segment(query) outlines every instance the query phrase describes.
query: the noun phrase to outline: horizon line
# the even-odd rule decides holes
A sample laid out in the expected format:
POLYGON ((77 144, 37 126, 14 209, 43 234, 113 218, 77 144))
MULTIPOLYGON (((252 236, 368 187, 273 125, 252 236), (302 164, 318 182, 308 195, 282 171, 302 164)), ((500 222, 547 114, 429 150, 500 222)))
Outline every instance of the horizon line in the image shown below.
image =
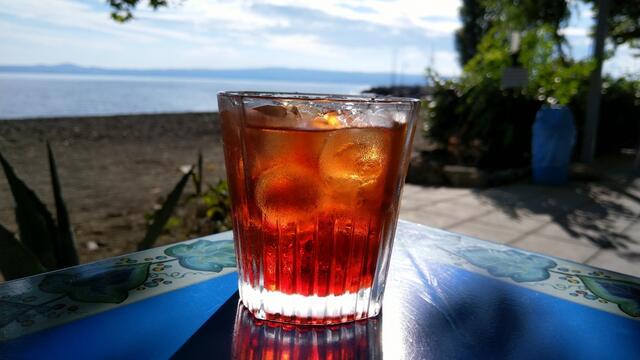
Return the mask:
MULTIPOLYGON (((158 67, 142 68, 110 67, 106 67, 90 65, 81 65, 69 62, 51 64, 44 63, 26 64, 0 64, 0 68, 35 68, 39 67, 54 68, 74 67, 79 69, 96 70, 121 71, 251 71, 260 70, 264 71, 273 70, 302 71, 353 74, 380 75, 390 75, 394 72, 372 71, 348 70, 305 68, 278 66, 255 67, 239 68, 201 68, 197 67, 189 68, 162 68, 158 67)), ((405 76, 417 76, 424 77, 425 73, 399 73, 396 75, 405 76)))

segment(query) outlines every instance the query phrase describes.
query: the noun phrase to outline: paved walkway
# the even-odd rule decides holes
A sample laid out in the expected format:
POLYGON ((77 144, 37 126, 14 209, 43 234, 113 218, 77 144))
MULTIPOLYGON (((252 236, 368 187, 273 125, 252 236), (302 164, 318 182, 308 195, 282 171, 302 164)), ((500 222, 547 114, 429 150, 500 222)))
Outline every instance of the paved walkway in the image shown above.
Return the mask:
POLYGON ((574 183, 562 188, 545 187, 526 183, 522 183, 486 189, 466 189, 435 187, 423 187, 409 184, 405 186, 400 214, 400 218, 423 224, 509 245, 515 247, 588 264, 640 277, 640 178, 619 176, 595 183, 574 183))

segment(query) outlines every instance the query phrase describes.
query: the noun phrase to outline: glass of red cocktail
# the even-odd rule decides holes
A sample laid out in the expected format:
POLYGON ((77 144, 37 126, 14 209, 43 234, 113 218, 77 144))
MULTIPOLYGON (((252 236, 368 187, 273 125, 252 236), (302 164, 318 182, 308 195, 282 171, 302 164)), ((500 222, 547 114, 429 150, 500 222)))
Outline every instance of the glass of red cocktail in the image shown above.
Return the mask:
POLYGON ((300 324, 328 324, 345 322, 376 316, 380 310, 398 213, 399 199, 407 168, 419 105, 419 100, 407 98, 242 92, 222 92, 218 97, 227 173, 231 195, 235 242, 239 274, 239 290, 241 301, 257 318, 300 324))

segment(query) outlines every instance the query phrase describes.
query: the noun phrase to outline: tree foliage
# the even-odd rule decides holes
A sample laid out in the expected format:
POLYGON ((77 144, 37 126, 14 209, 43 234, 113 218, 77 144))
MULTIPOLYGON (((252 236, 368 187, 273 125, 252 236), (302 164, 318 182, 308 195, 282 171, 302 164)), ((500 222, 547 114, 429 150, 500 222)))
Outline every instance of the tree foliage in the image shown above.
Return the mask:
MULTIPOLYGON (((107 0, 107 2, 111 8, 111 17, 114 21, 122 23, 126 22, 134 18, 133 14, 137 6, 146 1, 140 0, 107 0)), ((169 0, 147 0, 146 2, 149 7, 155 10, 159 8, 168 6, 169 0)))
POLYGON ((552 31, 552 39, 556 48, 562 59, 565 59, 566 40, 558 30, 566 25, 570 15, 567 0, 464 0, 460 10, 460 15, 463 25, 456 33, 456 48, 458 52, 461 65, 466 65, 477 52, 483 37, 489 33, 492 28, 507 33, 520 32, 544 26, 551 27, 552 31))
POLYGON ((559 31, 562 27, 566 26, 570 17, 570 13, 567 0, 484 0, 483 3, 486 8, 487 17, 502 31, 506 32, 519 31, 526 31, 538 28, 544 26, 550 30, 551 39, 561 60, 566 60, 566 53, 565 48, 567 44, 565 37, 559 31))
MULTIPOLYGON (((562 54, 557 51, 556 41, 553 28, 547 26, 541 26, 523 32, 520 51, 516 60, 527 70, 529 82, 526 87, 522 90, 524 94, 536 97, 543 101, 565 104, 569 103, 578 92, 579 87, 593 68, 593 63, 589 60, 576 61, 564 58, 562 54)), ((462 88, 466 90, 487 82, 499 84, 503 70, 511 64, 511 54, 509 50, 509 35, 494 27, 483 39, 478 48, 478 54, 472 58, 464 68, 464 73, 461 79, 462 88)))
MULTIPOLYGON (((465 63, 461 77, 455 80, 443 81, 430 73, 434 87, 426 105, 426 136, 445 153, 449 162, 488 168, 518 167, 529 164, 531 128, 537 110, 545 103, 566 105, 574 112, 579 135, 583 125, 589 76, 596 64, 592 59, 576 60, 567 55, 568 46, 561 30, 567 23, 574 3, 568 1, 544 0, 480 0, 473 5, 481 5, 484 16, 473 21, 491 25, 473 47, 465 43, 476 53, 465 63), (501 89, 501 79, 506 68, 514 65, 514 60, 527 71, 528 83, 521 89, 501 89), (510 44, 512 31, 519 33, 521 38, 518 53, 512 54, 510 44)), ((601 112, 607 115, 607 120, 600 123, 597 148, 599 153, 615 153, 622 147, 637 147, 637 135, 640 125, 637 121, 640 98, 640 81, 629 76, 618 80, 605 77, 601 112)), ((612 9, 610 37, 618 44, 637 41, 638 37, 634 34, 638 17, 634 15, 640 7, 633 8, 616 2, 612 9)), ((466 11, 463 19, 474 18, 466 11)), ((465 1, 465 6, 470 6, 471 1, 465 1)), ((461 61, 467 55, 461 53, 461 61)), ((582 140, 578 135, 578 147, 582 140)))
MULTIPOLYGON (((640 49, 640 0, 611 0, 610 15, 608 22, 608 36, 616 46, 627 43, 632 48, 640 49)), ((597 10, 598 0, 585 0, 585 2, 593 4, 595 10, 597 10)))
POLYGON ((463 66, 476 54, 478 45, 491 26, 491 23, 485 15, 486 14, 485 7, 481 4, 481 0, 464 0, 460 8, 459 13, 462 23, 462 27, 455 34, 455 45, 458 52, 460 65, 463 66))
MULTIPOLYGON (((567 26, 572 11, 577 11, 576 1, 564 0, 464 0, 460 11, 460 15, 463 25, 456 33, 456 46, 461 64, 466 65, 477 52, 478 47, 481 43, 484 36, 494 28, 506 33, 515 31, 520 32, 531 30, 543 26, 548 29, 556 51, 561 61, 571 62, 567 54, 568 44, 560 29, 567 26)), ((640 0, 611 0, 610 16, 608 22, 608 37, 613 44, 617 46, 623 44, 640 49, 640 0)), ((598 0, 581 0, 592 6, 597 13, 598 0)))

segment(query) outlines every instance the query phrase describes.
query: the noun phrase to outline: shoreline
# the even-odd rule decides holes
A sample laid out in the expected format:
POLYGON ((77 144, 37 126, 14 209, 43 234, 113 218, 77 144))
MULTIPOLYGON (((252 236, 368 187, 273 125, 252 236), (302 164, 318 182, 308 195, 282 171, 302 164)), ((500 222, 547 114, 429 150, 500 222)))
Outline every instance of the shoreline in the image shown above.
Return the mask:
POLYGON ((0 123, 6 121, 43 121, 41 120, 50 121, 73 121, 81 119, 86 119, 90 121, 99 119, 122 118, 135 118, 160 117, 160 118, 167 117, 185 116, 204 115, 217 115, 219 111, 186 111, 182 112, 146 112, 131 114, 126 113, 106 114, 68 115, 70 116, 35 116, 27 117, 5 118, 0 118, 0 123))

